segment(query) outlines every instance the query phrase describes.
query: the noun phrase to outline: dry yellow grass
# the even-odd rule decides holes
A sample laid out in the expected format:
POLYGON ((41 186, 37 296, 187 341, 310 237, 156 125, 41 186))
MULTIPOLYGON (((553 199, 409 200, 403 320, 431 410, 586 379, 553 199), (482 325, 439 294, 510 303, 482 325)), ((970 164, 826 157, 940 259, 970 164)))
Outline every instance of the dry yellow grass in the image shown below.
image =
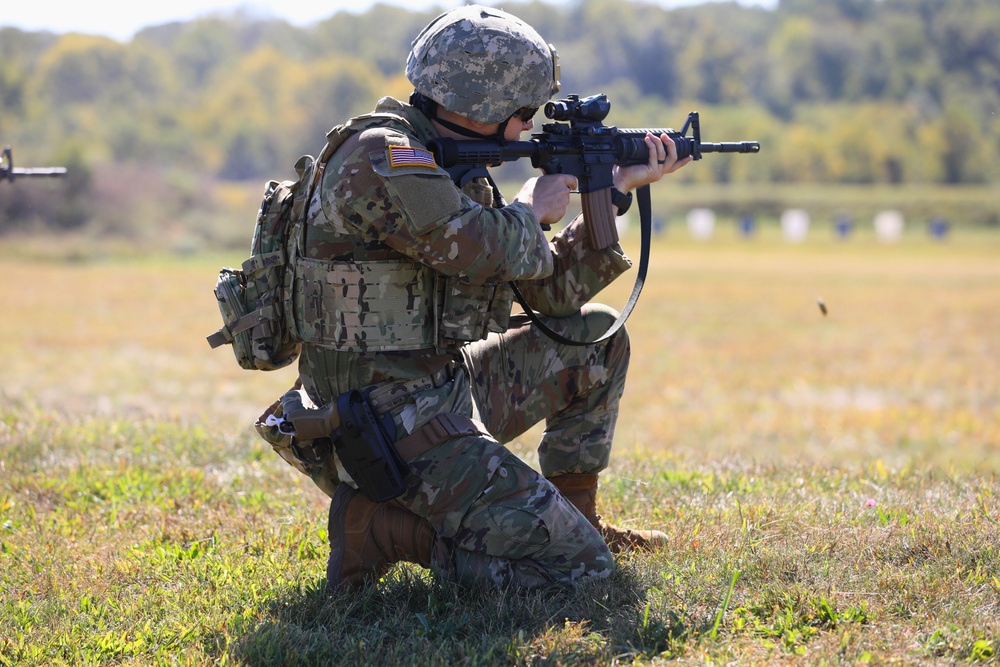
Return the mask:
MULTIPOLYGON (((630 323, 633 358, 617 441, 618 447, 673 451, 702 461, 729 455, 755 461, 792 460, 807 463, 923 462, 944 466, 997 469, 1000 426, 1000 241, 995 233, 958 234, 946 244, 908 236, 896 247, 861 238, 843 243, 822 239, 796 246, 768 236, 746 242, 725 238, 698 244, 674 229, 656 241, 645 291, 630 323), (817 300, 822 298, 829 314, 821 313, 817 300)), ((203 338, 217 327, 218 315, 211 292, 217 266, 240 262, 240 256, 86 262, 21 261, 8 253, 0 262, 4 275, 17 275, 18 287, 0 293, 0 375, 3 394, 78 413, 165 416, 237 429, 245 426, 294 378, 292 368, 269 374, 239 370, 228 350, 210 350, 203 338)), ((632 276, 628 274, 600 298, 615 307, 625 303, 632 276)), ((635 234, 625 240, 631 255, 638 256, 635 234)))
POLYGON ((271 375, 240 370, 228 349, 212 351, 204 339, 219 326, 219 316, 212 293, 217 268, 224 263, 239 264, 236 257, 195 260, 127 260, 86 263, 23 262, 9 258, 0 261, 4 274, 18 276, 19 289, 6 291, 0 300, 5 317, 0 320, 0 353, 6 361, 2 371, 2 389, 9 397, 26 397, 46 407, 62 409, 72 413, 168 417, 227 426, 256 417, 270 397, 290 385, 295 370, 287 369, 271 375))
MULTIPOLYGON (((659 244, 646 291, 630 323, 634 363, 625 400, 626 419, 622 441, 683 452, 700 459, 732 454, 745 459, 826 464, 862 464, 879 459, 901 465, 911 461, 966 468, 1000 469, 1000 308, 1000 249, 995 238, 980 237, 944 246, 912 238, 900 246, 829 242, 795 247, 780 242, 699 244, 677 241, 659 244)), ((624 303, 618 292, 607 300, 624 303)))

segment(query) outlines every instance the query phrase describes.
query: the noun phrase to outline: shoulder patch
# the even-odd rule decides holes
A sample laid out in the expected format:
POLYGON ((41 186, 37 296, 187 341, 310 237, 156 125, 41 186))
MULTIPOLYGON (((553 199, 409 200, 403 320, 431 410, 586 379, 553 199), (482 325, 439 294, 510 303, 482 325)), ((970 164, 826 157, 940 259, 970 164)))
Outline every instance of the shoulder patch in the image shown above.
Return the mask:
POLYGON ((424 167, 432 169, 436 169, 436 164, 432 153, 428 150, 406 146, 388 146, 389 165, 393 168, 416 167, 424 167))

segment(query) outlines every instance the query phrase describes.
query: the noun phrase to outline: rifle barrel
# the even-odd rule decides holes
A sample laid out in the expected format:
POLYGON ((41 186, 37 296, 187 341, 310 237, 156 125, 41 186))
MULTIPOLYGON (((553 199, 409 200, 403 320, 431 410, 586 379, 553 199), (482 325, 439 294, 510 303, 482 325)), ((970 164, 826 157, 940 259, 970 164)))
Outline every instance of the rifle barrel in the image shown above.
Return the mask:
POLYGON ((16 176, 62 176, 67 173, 67 169, 63 167, 45 167, 41 168, 14 168, 11 173, 16 176))
POLYGON ((703 142, 698 145, 701 153, 759 153, 760 149, 760 142, 752 141, 743 141, 739 142, 707 143, 703 142))
POLYGON ((5 146, 0 154, 0 180, 4 180, 13 181, 15 176, 38 177, 53 177, 64 176, 68 170, 63 167, 14 168, 13 164, 12 151, 11 146, 5 146))

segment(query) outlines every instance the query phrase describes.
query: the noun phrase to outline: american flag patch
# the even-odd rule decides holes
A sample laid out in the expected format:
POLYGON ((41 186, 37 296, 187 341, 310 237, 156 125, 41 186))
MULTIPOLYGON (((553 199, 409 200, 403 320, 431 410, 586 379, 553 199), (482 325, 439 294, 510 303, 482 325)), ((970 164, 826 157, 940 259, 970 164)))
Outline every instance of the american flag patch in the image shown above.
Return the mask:
POLYGON ((433 169, 437 167, 432 153, 427 150, 402 146, 389 146, 389 158, 390 166, 394 168, 399 167, 424 167, 433 169))

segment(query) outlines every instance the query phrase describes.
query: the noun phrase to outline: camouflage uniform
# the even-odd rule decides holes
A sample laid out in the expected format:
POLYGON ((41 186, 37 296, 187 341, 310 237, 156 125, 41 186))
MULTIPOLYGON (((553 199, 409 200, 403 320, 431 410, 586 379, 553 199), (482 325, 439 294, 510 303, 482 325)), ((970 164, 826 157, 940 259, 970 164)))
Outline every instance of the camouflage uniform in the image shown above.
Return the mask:
MULTIPOLYGON (((561 346, 543 335, 523 315, 511 316, 511 280, 553 328, 574 339, 597 338, 614 320, 615 312, 588 302, 607 284, 631 266, 619 246, 593 251, 580 218, 547 240, 531 207, 519 202, 507 205, 486 181, 474 180, 459 189, 425 147, 438 134, 426 111, 385 97, 372 114, 355 119, 331 133, 332 152, 308 208, 304 235, 293 252, 294 282, 290 306, 302 344, 299 369, 302 386, 316 405, 328 405, 346 391, 376 387, 378 412, 392 416, 398 442, 445 413, 476 418, 488 434, 457 435, 410 456, 406 491, 394 501, 434 529, 428 563, 439 574, 454 581, 530 585, 608 576, 614 567, 611 552, 595 526, 543 476, 599 472, 607 466, 629 357, 629 344, 624 329, 606 342, 589 346, 561 346), (547 426, 539 447, 540 475, 502 445, 543 419, 547 426)), ((407 64, 407 76, 418 91, 444 108, 481 123, 505 123, 520 107, 536 108, 558 90, 558 62, 554 50, 521 20, 491 8, 468 6, 443 14, 418 36, 407 64)), ((303 468, 333 500, 330 518, 344 519, 342 484, 355 485, 334 454, 320 465, 303 468)), ((331 573, 336 575, 346 547, 331 537, 331 573)))
MULTIPOLYGON (((560 346, 543 335, 523 316, 510 317, 511 292, 505 281, 516 281, 529 303, 565 336, 597 338, 616 316, 610 309, 585 304, 603 287, 631 265, 619 247, 591 251, 579 218, 547 241, 531 209, 520 203, 495 208, 490 187, 475 181, 460 191, 443 169, 393 157, 400 148, 419 151, 437 134, 427 117, 409 105, 385 97, 373 116, 351 124, 355 129, 329 161, 308 211, 305 237, 296 271, 296 323, 304 339, 299 368, 303 387, 317 405, 325 405, 347 390, 434 378, 415 391, 406 391, 389 407, 400 439, 442 412, 475 417, 496 437, 466 436, 446 441, 410 462, 409 488, 397 502, 429 521, 438 535, 432 567, 440 574, 456 581, 529 585, 610 575, 613 560, 599 532, 541 475, 502 446, 544 418, 548 424, 538 451, 543 475, 600 471, 607 466, 630 349, 624 330, 603 344, 581 347, 560 346), (401 300, 395 322, 380 302, 385 290, 366 288, 364 267, 381 263, 431 269, 435 295, 412 292, 401 300), (423 320, 428 298, 441 298, 441 277, 471 314, 443 323, 423 320), (339 267, 344 261, 360 270, 359 286, 346 287, 339 267), (411 341, 418 329, 427 338, 428 344, 411 341), (492 305, 471 304, 477 298, 490 300, 492 305)), ((330 495, 347 478, 333 456, 324 467, 310 471, 315 482, 330 495)))

